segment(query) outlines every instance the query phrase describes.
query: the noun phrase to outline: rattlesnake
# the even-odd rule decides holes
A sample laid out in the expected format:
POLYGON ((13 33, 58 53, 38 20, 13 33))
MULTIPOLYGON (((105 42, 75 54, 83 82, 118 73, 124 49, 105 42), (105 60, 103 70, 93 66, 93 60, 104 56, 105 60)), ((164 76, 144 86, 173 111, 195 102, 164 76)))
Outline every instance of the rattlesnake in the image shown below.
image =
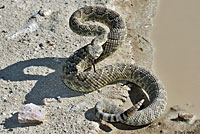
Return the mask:
POLYGON ((166 107, 167 102, 167 97, 166 92, 160 80, 150 71, 142 67, 136 65, 130 64, 115 64, 109 65, 97 70, 94 67, 94 71, 91 70, 93 64, 93 68, 95 65, 94 64, 101 61, 110 55, 118 49, 123 43, 127 34, 126 27, 125 23, 120 15, 116 12, 112 10, 108 9, 104 7, 92 6, 86 6, 79 9, 72 14, 69 21, 69 25, 73 32, 83 36, 96 36, 91 43, 77 50, 73 55, 69 56, 63 66, 62 75, 63 82, 70 88, 77 91, 84 92, 90 92, 98 89, 110 83, 115 82, 120 80, 124 80, 129 82, 134 83, 144 89, 148 93, 150 100, 150 104, 145 108, 141 110, 138 110, 142 104, 144 100, 139 101, 135 106, 133 106, 127 110, 118 107, 104 100, 97 103, 95 107, 96 116, 101 119, 112 122, 121 122, 130 125, 136 126, 145 125, 150 123, 161 116, 164 111, 166 107), (107 25, 110 30, 108 33, 102 26, 94 25, 84 24, 85 21, 97 21, 107 25))

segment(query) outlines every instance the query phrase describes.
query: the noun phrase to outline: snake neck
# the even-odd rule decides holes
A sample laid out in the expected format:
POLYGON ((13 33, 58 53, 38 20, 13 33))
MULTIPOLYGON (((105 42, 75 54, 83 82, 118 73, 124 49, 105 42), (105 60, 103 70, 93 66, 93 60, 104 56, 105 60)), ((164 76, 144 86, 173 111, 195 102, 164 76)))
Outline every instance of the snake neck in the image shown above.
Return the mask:
MULTIPOLYGON (((121 46, 124 41, 127 32, 125 23, 120 15, 116 12, 111 10, 104 7, 96 6, 86 6, 82 8, 81 8, 73 13, 70 18, 69 25, 72 31, 80 35, 85 36, 95 36, 95 37, 91 43, 92 45, 99 45, 102 47, 103 51, 99 57, 95 59, 94 63, 98 63, 112 54, 121 46), (102 26, 98 25, 89 25, 84 23, 87 21, 96 21, 104 24, 110 29, 109 34, 102 26)), ((80 71, 86 70, 92 66, 90 59, 91 59, 91 56, 88 51, 88 45, 79 50, 72 56, 70 57, 75 57, 77 61, 71 61, 71 63, 75 63, 78 67, 79 68, 80 66, 80 71)))

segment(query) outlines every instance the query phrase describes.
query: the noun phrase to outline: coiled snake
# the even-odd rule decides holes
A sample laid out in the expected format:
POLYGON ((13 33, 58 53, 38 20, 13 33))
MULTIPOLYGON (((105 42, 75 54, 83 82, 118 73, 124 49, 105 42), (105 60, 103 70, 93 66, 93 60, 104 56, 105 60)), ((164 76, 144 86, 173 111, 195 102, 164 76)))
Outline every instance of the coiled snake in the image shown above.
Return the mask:
POLYGON ((125 23, 120 15, 116 12, 111 10, 104 7, 92 6, 86 6, 79 9, 72 14, 70 18, 69 25, 73 32, 83 36, 95 36, 91 43, 81 48, 68 58, 63 66, 62 75, 63 82, 70 88, 77 91, 84 92, 90 92, 98 89, 108 84, 116 81, 123 80, 133 83, 139 86, 145 90, 148 94, 150 99, 150 104, 145 108, 141 110, 138 110, 144 101, 143 99, 133 106, 127 110, 120 108, 115 105, 111 104, 105 100, 97 103, 95 107, 96 116, 101 119, 111 122, 121 122, 129 125, 138 126, 145 125, 150 123, 159 118, 164 111, 166 107, 167 102, 167 95, 165 90, 162 84, 158 78, 150 71, 142 67, 136 65, 128 64, 117 64, 109 65, 97 70, 95 68, 95 64, 101 61, 110 55, 118 49, 123 43, 125 39, 127 33, 125 23), (85 24, 83 23, 87 21, 97 21, 107 25, 110 30, 108 33, 102 26, 85 24), (90 70, 93 65, 94 71, 90 70))

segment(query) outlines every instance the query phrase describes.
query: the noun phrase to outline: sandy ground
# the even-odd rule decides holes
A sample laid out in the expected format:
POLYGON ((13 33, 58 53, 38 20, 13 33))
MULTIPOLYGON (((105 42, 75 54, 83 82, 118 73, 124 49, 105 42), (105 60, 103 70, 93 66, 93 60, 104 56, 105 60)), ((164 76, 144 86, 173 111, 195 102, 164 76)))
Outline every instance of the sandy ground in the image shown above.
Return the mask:
POLYGON ((82 1, 72 0, 56 0, 52 1, 46 0, 37 0, 33 1, 19 0, 1 0, 0 7, 0 74, 0 133, 6 134, 11 133, 21 134, 26 133, 44 133, 48 134, 61 133, 75 134, 104 133, 146 133, 175 133, 184 132, 199 133, 200 121, 196 120, 188 122, 179 118, 178 113, 185 110, 177 106, 171 110, 167 111, 163 117, 150 125, 138 128, 117 123, 111 124, 105 122, 101 123, 96 119, 93 108, 96 102, 104 98, 110 99, 121 106, 126 100, 125 107, 130 107, 131 102, 135 102, 138 98, 137 93, 133 94, 138 87, 128 92, 127 87, 120 84, 106 86, 100 90, 88 94, 78 93, 67 88, 63 83, 61 79, 61 71, 62 65, 66 57, 70 55, 75 51, 91 41, 91 38, 82 37, 72 32, 68 25, 70 15, 77 9, 85 5, 99 5, 108 7, 120 13, 124 18, 126 22, 128 31, 127 39, 122 48, 113 55, 102 62, 97 67, 101 67, 107 64, 126 62, 133 63, 152 69, 153 53, 153 49, 151 41, 149 37, 152 26, 152 18, 156 15, 157 0, 133 0, 135 1, 123 0, 116 1, 108 0, 96 0, 92 1, 86 0, 82 1), (33 103, 45 108, 48 113, 46 121, 41 125, 19 124, 17 120, 17 114, 26 103, 33 103), (45 12, 45 16, 37 15, 38 11, 45 12))

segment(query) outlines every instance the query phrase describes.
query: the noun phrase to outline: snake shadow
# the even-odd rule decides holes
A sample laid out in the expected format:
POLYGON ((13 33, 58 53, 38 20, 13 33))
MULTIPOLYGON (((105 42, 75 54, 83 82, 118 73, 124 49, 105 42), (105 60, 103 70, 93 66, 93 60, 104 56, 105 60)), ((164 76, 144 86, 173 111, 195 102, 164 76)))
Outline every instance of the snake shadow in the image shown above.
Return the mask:
MULTIPOLYGON (((87 120, 97 122, 99 124, 99 128, 103 131, 106 132, 110 132, 112 131, 112 127, 109 125, 107 125, 109 124, 104 122, 106 121, 100 121, 100 120, 96 118, 95 113, 95 108, 93 108, 89 109, 87 112, 86 110, 85 117, 87 120)), ((149 124, 140 126, 133 126, 117 122, 116 123, 110 122, 109 123, 114 127, 117 129, 122 130, 136 130, 144 128, 149 126, 149 124)))
POLYGON ((42 100, 46 98, 57 98, 59 95, 61 98, 66 97, 73 97, 82 95, 84 93, 79 93, 72 90, 65 86, 63 82, 62 83, 61 75, 62 65, 66 59, 64 58, 46 57, 48 58, 40 58, 23 61, 20 61, 5 68, 1 70, 0 71, 0 79, 7 80, 8 80, 12 82, 19 81, 23 81, 36 80, 36 82, 34 86, 28 94, 26 94, 24 103, 31 103, 38 104, 38 105, 42 104, 42 100), (24 73, 27 68, 32 66, 41 67, 46 67, 53 70, 54 72, 47 74, 46 76, 42 75, 26 74, 24 73))

